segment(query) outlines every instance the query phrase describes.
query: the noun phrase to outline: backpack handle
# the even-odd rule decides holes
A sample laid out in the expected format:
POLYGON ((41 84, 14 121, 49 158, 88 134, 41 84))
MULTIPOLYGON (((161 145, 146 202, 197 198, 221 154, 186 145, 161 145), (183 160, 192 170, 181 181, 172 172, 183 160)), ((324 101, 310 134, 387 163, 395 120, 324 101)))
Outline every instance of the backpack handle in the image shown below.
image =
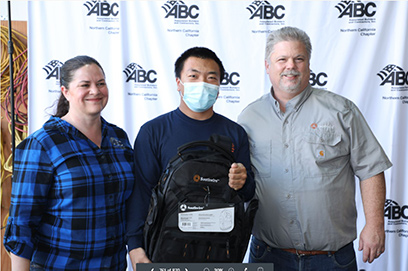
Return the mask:
POLYGON ((236 161, 232 152, 228 151, 224 148, 213 142, 208 140, 207 141, 203 140, 204 141, 195 141, 184 144, 177 148, 178 154, 181 155, 181 153, 190 148, 199 147, 201 146, 208 147, 211 149, 213 149, 221 153, 222 154, 232 162, 236 161))

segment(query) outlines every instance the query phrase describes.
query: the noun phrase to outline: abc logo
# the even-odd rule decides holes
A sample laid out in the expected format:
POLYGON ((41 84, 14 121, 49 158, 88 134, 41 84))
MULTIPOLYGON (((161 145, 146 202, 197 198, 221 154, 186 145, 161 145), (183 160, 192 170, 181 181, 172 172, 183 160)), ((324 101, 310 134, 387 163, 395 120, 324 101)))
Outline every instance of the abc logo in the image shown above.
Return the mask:
POLYGON ((199 11, 199 7, 195 5, 193 5, 189 7, 186 5, 174 5, 169 11, 166 15, 165 18, 172 16, 177 19, 184 19, 188 18, 195 19, 199 16, 198 9, 199 11))
POLYGON ((326 73, 320 73, 316 74, 312 72, 310 72, 309 83, 313 86, 317 85, 323 87, 321 86, 325 86, 327 83, 327 77, 328 77, 326 73))
POLYGON ((58 60, 51 60, 43 69, 47 74, 46 80, 53 78, 57 80, 61 79, 60 78, 60 69, 63 64, 63 63, 58 60))
POLYGON ((408 85, 408 72, 400 71, 394 71, 387 76, 380 85, 382 86, 383 85, 387 83, 388 83, 394 86, 399 86, 408 85))
POLYGON ((97 2, 90 10, 87 15, 88 16, 95 14, 98 16, 117 16, 119 12, 118 7, 119 9, 119 5, 116 3, 110 4, 106 2, 97 2))
POLYGON ((47 75, 46 80, 48 80, 52 78, 59 80, 60 78, 60 67, 56 67, 47 75))
POLYGON ((340 13, 339 18, 341 18, 344 16, 348 16, 353 18, 366 16, 367 17, 372 17, 375 15, 376 11, 375 12, 376 4, 372 2, 370 2, 365 4, 360 2, 355 2, 357 3, 352 2, 340 13))
POLYGON ((407 205, 399 206, 400 205, 396 202, 392 200, 387 200, 385 204, 384 215, 384 217, 386 217, 389 219, 402 219, 400 218, 408 219, 408 207, 407 205))
POLYGON ((140 83, 146 83, 146 82, 150 83, 154 83, 158 80, 157 79, 154 75, 157 75, 156 71, 152 70, 147 71, 139 69, 135 70, 128 76, 126 82, 132 81, 130 80, 140 83))
POLYGON ((229 74, 226 72, 225 71, 223 80, 221 81, 221 85, 227 85, 229 84, 234 86, 238 85, 240 81, 239 78, 240 77, 239 73, 235 72, 233 72, 229 74))
POLYGON ((254 12, 250 18, 251 19, 255 18, 253 17, 258 17, 261 19, 271 19, 275 18, 277 19, 281 19, 284 17, 285 13, 283 12, 285 9, 285 7, 281 5, 279 5, 274 8, 273 6, 269 5, 270 6, 264 5, 260 5, 258 9, 254 12))

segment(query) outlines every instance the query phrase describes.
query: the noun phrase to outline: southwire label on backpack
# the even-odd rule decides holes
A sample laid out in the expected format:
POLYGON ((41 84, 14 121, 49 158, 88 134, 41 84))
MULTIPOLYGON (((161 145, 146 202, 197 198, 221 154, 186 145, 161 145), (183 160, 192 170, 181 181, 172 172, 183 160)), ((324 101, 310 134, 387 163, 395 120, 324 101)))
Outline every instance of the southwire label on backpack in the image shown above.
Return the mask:
POLYGON ((186 232, 230 232, 234 227, 234 206, 231 204, 216 203, 212 204, 196 203, 179 203, 178 222, 178 226, 181 231, 186 232))

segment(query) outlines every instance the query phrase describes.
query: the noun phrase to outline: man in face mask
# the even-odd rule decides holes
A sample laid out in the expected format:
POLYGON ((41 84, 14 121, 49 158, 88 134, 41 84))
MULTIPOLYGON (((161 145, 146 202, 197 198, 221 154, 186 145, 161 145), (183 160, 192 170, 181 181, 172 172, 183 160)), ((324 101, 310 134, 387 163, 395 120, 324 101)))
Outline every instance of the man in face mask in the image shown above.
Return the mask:
POLYGON ((219 86, 225 71, 221 61, 212 50, 202 47, 194 47, 184 52, 177 60, 175 64, 175 71, 177 87, 180 97, 180 104, 178 108, 145 123, 140 129, 135 141, 134 150, 136 169, 136 180, 133 192, 128 203, 127 228, 127 243, 132 266, 135 270, 136 263, 149 263, 143 247, 143 229, 149 206, 152 190, 155 186, 169 161, 177 152, 178 147, 189 142, 199 140, 207 140, 213 134, 228 136, 233 142, 236 163, 232 164, 229 173, 229 186, 237 191, 247 201, 253 197, 255 190, 255 185, 252 172, 250 168, 250 154, 247 134, 241 126, 225 117, 213 111, 213 106, 218 96, 219 86))
POLYGON ((213 106, 218 96, 220 82, 224 73, 223 68, 221 72, 221 66, 214 59, 208 58, 207 59, 193 56, 191 56, 186 59, 181 56, 176 64, 176 80, 179 92, 181 96, 180 110, 186 115, 194 119, 203 120, 210 118, 214 114, 213 106))

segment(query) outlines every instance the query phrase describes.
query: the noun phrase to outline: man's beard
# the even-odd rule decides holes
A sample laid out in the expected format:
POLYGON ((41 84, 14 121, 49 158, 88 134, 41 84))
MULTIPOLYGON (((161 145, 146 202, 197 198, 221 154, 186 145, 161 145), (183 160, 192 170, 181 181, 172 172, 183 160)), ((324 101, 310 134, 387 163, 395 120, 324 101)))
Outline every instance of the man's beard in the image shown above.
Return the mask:
MULTIPOLYGON (((280 84, 280 89, 288 93, 292 94, 297 93, 301 91, 300 88, 301 81, 300 77, 297 77, 297 83, 294 85, 286 86, 281 79, 280 84)), ((284 76, 289 75, 301 76, 301 73, 296 71, 290 71, 288 72, 284 72, 281 74, 281 78, 284 76)))

